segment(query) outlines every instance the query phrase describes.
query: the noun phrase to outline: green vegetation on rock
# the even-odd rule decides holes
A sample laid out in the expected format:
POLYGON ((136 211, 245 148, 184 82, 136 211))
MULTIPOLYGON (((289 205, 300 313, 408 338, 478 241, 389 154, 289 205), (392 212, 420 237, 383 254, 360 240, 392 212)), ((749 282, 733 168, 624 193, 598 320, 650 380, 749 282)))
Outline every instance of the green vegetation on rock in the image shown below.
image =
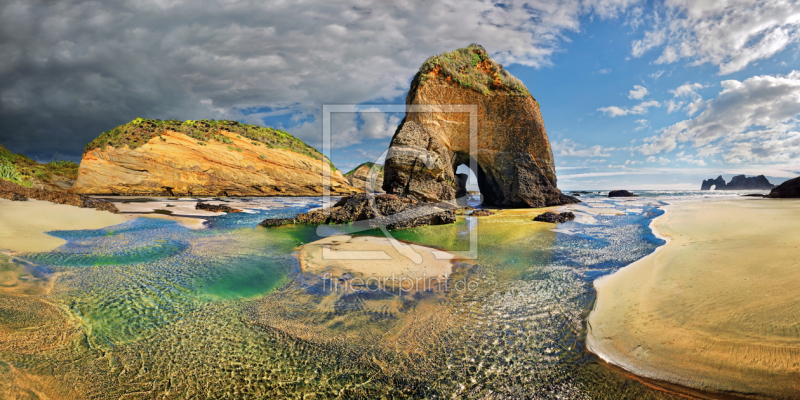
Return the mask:
POLYGON ((56 160, 43 164, 33 160, 22 154, 13 154, 2 145, 0 145, 0 178, 11 181, 26 187, 31 187, 34 180, 51 183, 58 177, 71 180, 77 179, 79 165, 71 161, 65 160, 56 160))
POLYGON ((503 66, 490 59, 485 49, 477 44, 472 44, 466 47, 450 52, 431 57, 423 63, 416 77, 420 86, 424 86, 428 79, 450 79, 462 87, 472 89, 487 96, 492 90, 500 90, 514 94, 530 96, 530 93, 521 81, 504 70, 503 66))
POLYGON ((85 147, 84 151, 88 152, 95 149, 103 149, 107 146, 118 148, 126 146, 133 150, 140 147, 154 137, 159 136, 168 131, 182 133, 195 139, 199 143, 206 143, 212 140, 226 144, 233 144, 233 140, 221 133, 226 132, 236 134, 238 138, 247 138, 253 143, 262 144, 269 148, 280 149, 285 149, 317 159, 325 159, 331 166, 334 171, 336 170, 332 163, 320 152, 287 132, 271 128, 245 124, 236 121, 224 120, 189 120, 185 121, 137 118, 126 124, 104 132, 85 147))
POLYGON ((366 165, 369 169, 374 170, 379 172, 383 172, 385 166, 371 162, 366 162, 359 165, 350 171, 344 174, 345 177, 353 175, 357 170, 366 165))

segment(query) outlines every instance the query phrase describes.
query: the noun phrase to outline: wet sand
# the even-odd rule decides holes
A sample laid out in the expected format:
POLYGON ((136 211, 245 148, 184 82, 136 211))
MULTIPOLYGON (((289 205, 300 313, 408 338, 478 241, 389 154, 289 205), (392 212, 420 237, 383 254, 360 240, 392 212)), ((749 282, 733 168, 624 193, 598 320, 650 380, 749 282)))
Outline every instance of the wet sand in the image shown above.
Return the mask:
POLYGON ((595 307, 589 316, 588 348, 605 360, 638 375, 708 391, 790 398, 800 397, 800 240, 800 200, 737 199, 721 201, 685 202, 667 206, 667 213, 653 221, 654 231, 669 241, 654 253, 612 274, 594 281, 598 295, 595 307))

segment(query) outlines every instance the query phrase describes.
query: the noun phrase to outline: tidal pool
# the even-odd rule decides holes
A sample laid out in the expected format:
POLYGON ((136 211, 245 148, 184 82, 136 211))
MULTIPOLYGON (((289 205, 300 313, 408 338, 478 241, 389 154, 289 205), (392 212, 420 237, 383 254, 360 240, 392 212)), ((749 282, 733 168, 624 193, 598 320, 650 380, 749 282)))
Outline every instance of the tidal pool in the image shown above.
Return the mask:
POLYGON ((166 219, 141 218, 104 229, 51 232, 68 243, 50 252, 3 256, 3 282, 47 280, 47 290, 28 292, 0 286, 0 372, 0 397, 99 398, 457 398, 673 398, 671 394, 612 370, 584 349, 585 319, 595 299, 592 281, 652 252, 661 243, 647 227, 664 203, 657 196, 633 201, 597 198, 580 212, 590 214, 592 206, 604 209, 581 222, 569 222, 554 230, 552 225, 531 221, 536 212, 508 210, 491 217, 460 217, 457 224, 391 231, 397 239, 444 250, 463 251, 469 248, 469 232, 478 232, 477 259, 454 262, 452 284, 447 292, 333 291, 305 279, 299 268, 296 248, 318 239, 315 226, 255 227, 260 220, 293 215, 320 206, 320 199, 253 199, 247 212, 207 218, 207 230, 191 230, 166 219))

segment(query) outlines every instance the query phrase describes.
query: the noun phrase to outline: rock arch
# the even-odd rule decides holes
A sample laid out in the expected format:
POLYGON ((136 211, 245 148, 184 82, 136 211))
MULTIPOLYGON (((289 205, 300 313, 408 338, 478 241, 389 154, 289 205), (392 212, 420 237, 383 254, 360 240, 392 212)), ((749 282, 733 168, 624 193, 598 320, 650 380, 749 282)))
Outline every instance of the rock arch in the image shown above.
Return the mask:
MULTIPOLYGON (((553 156, 538 103, 521 83, 488 57, 483 47, 472 45, 466 48, 432 58, 425 63, 412 82, 406 101, 407 105, 478 105, 478 142, 476 154, 478 183, 486 204, 510 207, 542 207, 579 202, 575 198, 562 194, 558 189, 553 156)), ((470 117, 467 112, 407 112, 392 140, 385 165, 383 189, 388 193, 406 195, 428 202, 458 199, 465 191, 465 179, 456 175, 456 168, 463 163, 469 166, 470 148, 470 117), (417 154, 425 154, 421 159, 417 154)))

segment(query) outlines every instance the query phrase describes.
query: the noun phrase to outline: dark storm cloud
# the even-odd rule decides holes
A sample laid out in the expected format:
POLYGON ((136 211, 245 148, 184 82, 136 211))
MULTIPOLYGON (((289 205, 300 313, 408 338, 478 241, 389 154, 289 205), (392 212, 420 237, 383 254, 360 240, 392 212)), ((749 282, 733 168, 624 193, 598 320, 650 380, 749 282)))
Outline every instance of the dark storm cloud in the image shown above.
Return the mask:
MULTIPOLYGON (((505 0, 502 8, 488 1, 417 2, 323 1, 271 2, 244 0, 214 1, 78 1, 7 0, 0 4, 0 141, 16 151, 48 160, 55 152, 78 159, 84 145, 102 132, 138 117, 167 119, 232 118, 260 124, 263 113, 246 114, 243 110, 290 108, 314 121, 320 103, 355 103, 401 96, 414 71, 427 56, 476 42, 483 44, 501 61, 535 66, 546 65, 552 52, 557 49, 564 32, 578 30, 580 16, 590 11, 604 18, 627 6, 630 0, 592 1, 533 1, 524 5, 505 0)), ((308 129, 309 123, 298 125, 296 132, 305 140, 317 139, 319 130, 308 129)))

